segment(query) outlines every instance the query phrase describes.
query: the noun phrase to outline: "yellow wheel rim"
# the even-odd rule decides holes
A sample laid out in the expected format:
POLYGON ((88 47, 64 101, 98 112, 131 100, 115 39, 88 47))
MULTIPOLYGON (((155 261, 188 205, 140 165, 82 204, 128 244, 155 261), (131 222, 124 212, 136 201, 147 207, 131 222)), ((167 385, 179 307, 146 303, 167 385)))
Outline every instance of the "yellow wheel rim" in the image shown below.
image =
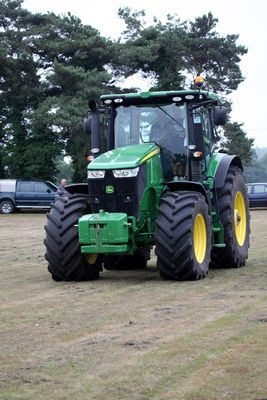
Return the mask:
POLYGON ((96 262, 98 254, 92 254, 88 253, 83 255, 85 255, 86 262, 89 264, 94 264, 96 262))
POLYGON ((197 214, 197 215, 194 222, 194 250, 196 259, 198 263, 202 263, 205 257, 207 244, 207 236, 206 225, 205 220, 202 214, 197 214))
POLYGON ((238 191, 235 197, 234 208, 234 226, 236 238, 239 245, 241 246, 244 244, 246 236, 247 223, 246 208, 244 199, 243 194, 239 191, 238 191))

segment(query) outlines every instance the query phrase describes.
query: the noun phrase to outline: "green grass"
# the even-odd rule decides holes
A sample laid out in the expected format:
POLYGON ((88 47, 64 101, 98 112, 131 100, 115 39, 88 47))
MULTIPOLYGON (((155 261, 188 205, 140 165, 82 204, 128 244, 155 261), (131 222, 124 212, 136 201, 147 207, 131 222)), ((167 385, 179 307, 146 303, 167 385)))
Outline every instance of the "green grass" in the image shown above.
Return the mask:
POLYGON ((44 256, 43 244, 45 215, 24 213, 0 217, 1 248, 0 253, 1 319, 0 342, 0 400, 92 400, 120 399, 141 400, 225 400, 246 400, 267 399, 267 328, 266 295, 267 225, 266 210, 251 212, 251 246, 247 266, 239 269, 211 270, 207 278, 197 282, 171 282, 161 281, 152 261, 146 271, 105 272, 97 282, 56 283, 51 279, 44 256))

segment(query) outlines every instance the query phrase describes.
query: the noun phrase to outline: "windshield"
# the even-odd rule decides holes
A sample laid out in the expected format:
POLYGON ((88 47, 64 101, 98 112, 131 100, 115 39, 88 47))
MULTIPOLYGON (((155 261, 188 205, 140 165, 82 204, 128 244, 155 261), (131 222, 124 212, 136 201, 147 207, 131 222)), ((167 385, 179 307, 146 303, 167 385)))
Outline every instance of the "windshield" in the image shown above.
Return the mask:
POLYGON ((185 154, 185 147, 187 143, 186 134, 187 129, 186 122, 186 109, 184 105, 177 105, 174 103, 169 104, 159 105, 152 106, 150 105, 134 106, 120 106, 116 108, 115 127, 115 147, 119 147, 134 144, 150 142, 155 142, 161 147, 169 150, 173 153, 185 154))

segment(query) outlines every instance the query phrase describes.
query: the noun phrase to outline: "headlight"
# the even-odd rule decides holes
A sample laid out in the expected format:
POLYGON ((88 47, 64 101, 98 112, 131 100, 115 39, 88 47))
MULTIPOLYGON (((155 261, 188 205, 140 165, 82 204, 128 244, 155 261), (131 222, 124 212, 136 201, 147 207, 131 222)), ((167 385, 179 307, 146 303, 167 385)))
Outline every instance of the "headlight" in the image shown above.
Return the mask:
POLYGON ((90 179, 100 179, 104 178, 105 174, 105 171, 103 170, 88 170, 87 173, 87 178, 90 179))
POLYGON ((123 178, 136 177, 138 175, 139 167, 132 169, 125 169, 113 170, 113 173, 114 177, 119 178, 123 178))

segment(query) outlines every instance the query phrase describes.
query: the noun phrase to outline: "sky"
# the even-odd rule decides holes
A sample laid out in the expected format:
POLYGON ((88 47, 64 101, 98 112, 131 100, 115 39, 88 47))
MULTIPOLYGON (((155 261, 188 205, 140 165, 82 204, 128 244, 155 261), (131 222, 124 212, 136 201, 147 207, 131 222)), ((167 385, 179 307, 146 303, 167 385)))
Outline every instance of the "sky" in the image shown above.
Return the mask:
MULTIPOLYGON (((49 11, 62 15, 68 12, 80 18, 83 24, 90 25, 99 31, 102 36, 114 39, 118 38, 126 26, 118 16, 118 7, 129 7, 134 11, 145 10, 147 22, 153 24, 153 15, 165 23, 167 14, 176 15, 183 21, 188 20, 193 21, 195 18, 211 12, 218 21, 216 31, 222 36, 229 34, 239 34, 237 44, 245 46, 248 50, 247 54, 243 56, 239 65, 245 81, 240 84, 237 90, 227 97, 232 103, 231 122, 243 123, 243 128, 249 138, 254 138, 254 147, 267 147, 267 124, 264 119, 267 112, 264 92, 265 76, 265 66, 267 66, 267 30, 265 2, 261 0, 153 0, 105 0, 99 1, 69 0, 24 0, 22 7, 34 12, 44 13, 49 11)), ((132 83, 141 90, 148 90, 147 81, 139 80, 132 83)))

